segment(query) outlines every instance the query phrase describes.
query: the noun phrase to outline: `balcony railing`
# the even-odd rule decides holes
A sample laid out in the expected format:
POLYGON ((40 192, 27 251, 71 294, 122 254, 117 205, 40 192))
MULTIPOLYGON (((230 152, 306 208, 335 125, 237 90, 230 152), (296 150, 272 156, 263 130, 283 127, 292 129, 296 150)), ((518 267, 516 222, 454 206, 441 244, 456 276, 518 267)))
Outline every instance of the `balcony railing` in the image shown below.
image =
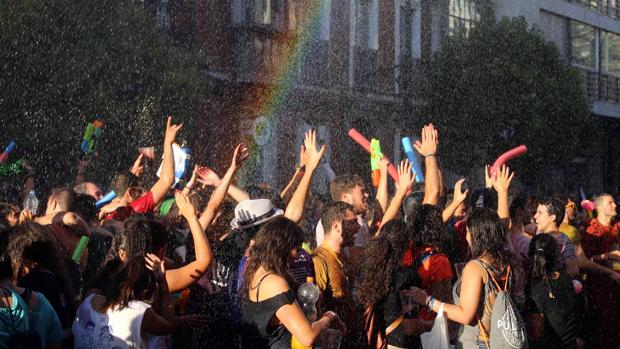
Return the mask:
POLYGON ((589 100, 592 101, 603 101, 620 104, 620 77, 618 77, 598 72, 582 70, 585 78, 585 90, 589 100))
POLYGON ((609 16, 615 19, 620 19, 620 8, 614 1, 610 0, 565 0, 565 1, 578 4, 578 5, 586 7, 594 11, 604 15, 609 16))

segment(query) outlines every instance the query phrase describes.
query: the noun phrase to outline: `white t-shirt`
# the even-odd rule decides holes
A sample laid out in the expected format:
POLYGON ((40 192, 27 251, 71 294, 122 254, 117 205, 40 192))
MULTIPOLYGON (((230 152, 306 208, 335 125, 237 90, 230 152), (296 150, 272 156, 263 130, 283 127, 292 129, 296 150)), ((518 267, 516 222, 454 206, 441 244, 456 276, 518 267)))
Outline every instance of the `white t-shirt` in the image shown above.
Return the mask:
MULTIPOLYGON (((358 215, 357 220, 360 228, 356 234, 354 246, 359 247, 365 247, 367 243, 370 238, 370 234, 368 226, 362 215, 358 215)), ((321 221, 319 221, 315 229, 317 246, 320 246, 323 241, 324 237, 324 229, 321 221)))
POLYGON ((109 310, 105 313, 101 313, 95 310, 92 306, 92 300, 95 295, 91 295, 85 299, 79 307, 74 321, 72 326, 72 330, 74 337, 74 348, 87 349, 114 349, 145 348, 146 344, 141 334, 141 324, 146 311, 151 306, 141 301, 133 301, 129 303, 129 307, 119 310, 109 310))

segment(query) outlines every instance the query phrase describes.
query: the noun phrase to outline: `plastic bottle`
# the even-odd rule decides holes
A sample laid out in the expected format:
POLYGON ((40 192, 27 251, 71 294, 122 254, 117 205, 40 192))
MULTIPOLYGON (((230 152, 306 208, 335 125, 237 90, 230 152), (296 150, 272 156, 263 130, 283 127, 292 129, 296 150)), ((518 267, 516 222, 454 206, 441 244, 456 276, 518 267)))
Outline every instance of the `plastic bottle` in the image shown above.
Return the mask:
POLYGON ((314 279, 311 277, 307 277, 307 282, 301 285, 298 290, 297 295, 298 300, 301 304, 303 311, 307 318, 311 323, 317 320, 317 314, 316 303, 318 299, 320 292, 319 288, 314 284, 314 279))
POLYGON ((27 210, 33 214, 36 214, 37 210, 38 210, 39 202, 38 198, 37 198, 34 190, 31 190, 23 204, 23 208, 27 210))
MULTIPOLYGON (((317 318, 317 314, 316 303, 318 299, 320 292, 319 288, 314 284, 314 279, 311 277, 307 277, 307 282, 301 285, 298 290, 297 295, 298 300, 306 317, 310 323, 314 322, 317 318)), ((303 345, 293 336, 291 347, 293 349, 306 349, 310 348, 303 345)))

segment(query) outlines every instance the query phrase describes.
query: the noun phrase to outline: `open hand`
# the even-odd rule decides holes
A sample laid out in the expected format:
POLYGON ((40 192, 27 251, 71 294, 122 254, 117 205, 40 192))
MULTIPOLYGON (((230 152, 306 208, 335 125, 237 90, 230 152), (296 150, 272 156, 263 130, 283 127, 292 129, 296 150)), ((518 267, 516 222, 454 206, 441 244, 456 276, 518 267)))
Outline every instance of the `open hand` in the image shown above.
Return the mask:
POLYGON ((491 188, 492 186, 492 179, 489 165, 485 165, 484 171, 485 177, 485 188, 491 188))
POLYGON ((306 165, 309 169, 315 169, 318 165, 326 149, 326 145, 321 146, 321 148, 317 150, 316 143, 316 130, 311 130, 305 133, 303 154, 302 158, 305 157, 306 165))
POLYGON ((468 189, 464 191, 462 191, 462 184, 464 183, 465 179, 466 178, 461 178, 455 183, 453 195, 453 199, 455 202, 462 203, 467 197, 468 193, 468 189))
POLYGON ((182 124, 178 125, 173 125, 172 123, 171 116, 168 116, 164 140, 164 145, 170 145, 175 141, 177 133, 181 129, 183 125, 182 124))
POLYGON ((406 159, 402 161, 398 167, 399 178, 397 186, 399 191, 408 192, 411 188, 413 184, 415 179, 415 175, 412 170, 412 164, 406 159))
POLYGON ((134 176, 139 177, 140 177, 143 170, 143 166, 142 166, 141 162, 144 156, 143 152, 142 154, 141 152, 135 161, 130 171, 134 176))
POLYGON ((204 167, 200 167, 197 172, 197 177, 198 175, 197 181, 202 184, 205 185, 217 187, 220 184, 221 180, 219 176, 211 169, 205 166, 204 167))
POLYGON ((432 124, 428 124, 422 129, 421 136, 421 141, 416 141, 414 145, 415 149, 424 157, 435 155, 437 151, 438 141, 438 132, 432 124))
POLYGON ((510 173, 509 169, 506 165, 502 165, 502 166, 499 170, 494 177, 491 178, 493 188, 499 193, 507 193, 511 182, 514 176, 514 172, 510 173))
POLYGON ((166 271, 165 264, 160 258, 153 254, 149 253, 145 256, 146 266, 147 268, 152 271, 157 281, 161 282, 165 280, 165 275, 166 271))
POLYGON ((249 156, 249 154, 248 150, 244 145, 243 143, 239 143, 235 148, 232 160, 231 165, 230 167, 234 170, 236 170, 246 161, 249 156))
POLYGON ((185 219, 189 220, 196 217, 196 212, 193 204, 189 201, 188 197, 179 191, 175 191, 175 201, 180 213, 185 219))

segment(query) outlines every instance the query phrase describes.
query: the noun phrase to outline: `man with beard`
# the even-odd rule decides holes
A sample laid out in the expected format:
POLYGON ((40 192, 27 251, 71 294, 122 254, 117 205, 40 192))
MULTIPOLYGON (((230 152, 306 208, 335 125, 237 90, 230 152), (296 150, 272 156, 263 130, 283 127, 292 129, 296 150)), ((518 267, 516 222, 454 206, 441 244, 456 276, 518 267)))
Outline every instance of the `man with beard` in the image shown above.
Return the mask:
POLYGON ((343 249, 354 244, 355 236, 358 232, 359 226, 357 219, 350 204, 341 201, 337 201, 330 204, 323 209, 321 219, 327 228, 322 243, 313 251, 313 260, 316 278, 316 284, 323 293, 322 311, 327 311, 331 310, 338 313, 349 329, 349 336, 353 345, 357 339, 357 335, 361 333, 358 322, 361 317, 353 298, 352 289, 353 279, 352 265, 346 259, 343 249))

